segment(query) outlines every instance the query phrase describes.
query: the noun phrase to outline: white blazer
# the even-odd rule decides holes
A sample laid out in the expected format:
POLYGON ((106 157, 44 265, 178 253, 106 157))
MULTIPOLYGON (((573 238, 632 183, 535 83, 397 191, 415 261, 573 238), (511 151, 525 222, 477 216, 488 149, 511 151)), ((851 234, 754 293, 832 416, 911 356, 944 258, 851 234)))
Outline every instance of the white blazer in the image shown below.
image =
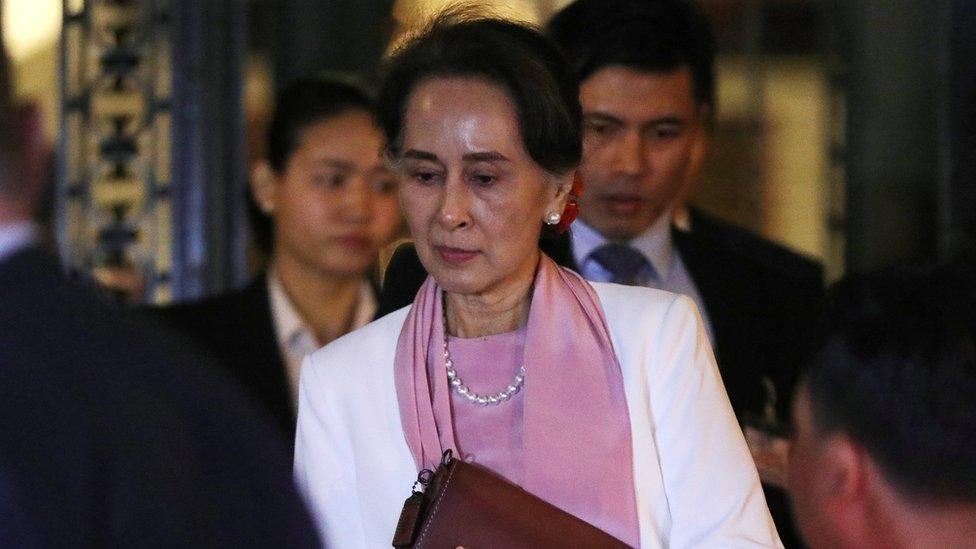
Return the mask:
MULTIPOLYGON (((689 298, 657 290, 591 282, 600 299, 621 366, 632 431, 635 490, 642 548, 713 547, 717 548, 782 547, 767 508, 757 472, 727 398, 698 312, 689 298)), ((394 380, 394 359, 398 337, 409 308, 403 308, 333 342, 305 359, 301 375, 295 466, 296 479, 310 505, 324 543, 331 548, 390 548, 399 513, 418 472, 403 435, 394 380)))

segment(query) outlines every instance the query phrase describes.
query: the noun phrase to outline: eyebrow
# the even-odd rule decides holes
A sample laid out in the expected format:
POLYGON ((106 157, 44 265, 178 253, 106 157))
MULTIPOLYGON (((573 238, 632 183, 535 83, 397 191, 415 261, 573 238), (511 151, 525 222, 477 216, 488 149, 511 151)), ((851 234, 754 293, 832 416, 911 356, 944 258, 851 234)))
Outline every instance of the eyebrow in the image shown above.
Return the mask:
MULTIPOLYGON (((661 117, 648 120, 641 123, 641 127, 651 127, 659 125, 683 125, 687 124, 687 120, 677 116, 666 115, 661 117)), ((601 121, 608 122, 620 125, 627 125, 627 122, 613 115, 602 112, 585 112, 583 118, 590 119, 597 119, 601 121)))
POLYGON ((600 112, 585 112, 582 116, 586 119, 599 119, 600 121, 609 122, 621 125, 626 124, 623 120, 615 116, 606 113, 600 112))
POLYGON ((402 154, 402 158, 407 158, 430 161, 440 163, 439 158, 434 154, 429 152, 416 150, 414 149, 409 149, 402 154))
POLYGON ((511 160, 497 151, 489 151, 487 152, 481 152, 469 153, 462 155, 462 160, 467 161, 485 161, 489 162, 496 161, 508 162, 511 160))
POLYGON ((328 166, 340 170, 351 171, 355 169, 355 164, 348 161, 337 159, 325 158, 327 159, 318 159, 311 162, 313 165, 320 166, 328 166))
MULTIPOLYGON (((461 156, 463 161, 486 161, 491 162, 493 161, 510 162, 510 159, 497 151, 487 151, 485 152, 477 152, 467 153, 461 156)), ((402 157, 442 163, 438 157, 434 154, 429 152, 411 149, 404 152, 402 157)))

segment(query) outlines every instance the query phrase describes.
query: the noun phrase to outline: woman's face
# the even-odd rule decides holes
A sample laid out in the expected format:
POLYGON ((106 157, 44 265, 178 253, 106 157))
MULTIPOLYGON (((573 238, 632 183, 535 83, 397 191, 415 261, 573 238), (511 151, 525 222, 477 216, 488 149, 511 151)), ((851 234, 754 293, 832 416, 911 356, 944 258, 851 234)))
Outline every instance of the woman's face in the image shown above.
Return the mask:
POLYGON ((475 78, 450 77, 422 81, 411 94, 404 115, 402 148, 398 168, 401 178, 400 201, 422 263, 445 291, 460 294, 487 295, 522 285, 533 277, 538 258, 538 241, 542 224, 547 212, 563 210, 571 176, 554 177, 535 163, 524 148, 513 103, 501 87, 475 78))
POLYGON ((275 225, 275 257, 284 256, 326 276, 335 277, 359 277, 365 275, 377 259, 379 249, 393 238, 401 222, 396 196, 396 176, 382 163, 381 150, 384 140, 371 115, 363 110, 347 110, 339 115, 317 122, 300 131, 295 149, 288 159, 282 172, 275 174, 267 192, 275 225))

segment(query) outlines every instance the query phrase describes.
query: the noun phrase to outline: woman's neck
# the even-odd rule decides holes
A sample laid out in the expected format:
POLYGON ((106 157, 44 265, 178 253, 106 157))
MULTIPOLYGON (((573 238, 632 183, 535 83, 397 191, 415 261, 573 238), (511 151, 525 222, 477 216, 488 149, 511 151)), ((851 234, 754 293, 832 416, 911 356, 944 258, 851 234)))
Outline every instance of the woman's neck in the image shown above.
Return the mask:
POLYGON ((298 313, 315 336, 318 342, 323 345, 337 338, 350 330, 360 290, 366 277, 328 277, 301 262, 284 255, 276 255, 272 256, 271 269, 281 284, 285 293, 298 313))
POLYGON ((527 323, 531 303, 536 263, 521 276, 518 276, 501 286, 480 294, 460 294, 445 292, 445 320, 448 333, 457 337, 470 338, 509 332, 516 330, 527 323))

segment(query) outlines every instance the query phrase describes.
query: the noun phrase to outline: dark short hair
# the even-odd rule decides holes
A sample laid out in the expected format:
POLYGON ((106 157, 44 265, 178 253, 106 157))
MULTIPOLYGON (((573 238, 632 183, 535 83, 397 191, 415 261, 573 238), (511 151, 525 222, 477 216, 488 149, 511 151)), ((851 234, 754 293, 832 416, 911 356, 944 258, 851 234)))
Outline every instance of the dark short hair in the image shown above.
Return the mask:
POLYGON ((296 80, 283 89, 276 101, 274 114, 268 129, 268 160, 273 169, 280 171, 284 169, 291 154, 295 151, 302 131, 315 124, 350 110, 364 110, 372 113, 374 109, 374 102, 371 96, 364 88, 353 83, 349 79, 337 77, 307 77, 296 80))
POLYGON ((957 266, 913 272, 901 271, 854 278, 834 288, 829 311, 824 320, 823 343, 811 361, 800 385, 808 392, 814 427, 824 433, 843 433, 865 448, 891 482, 907 497, 927 500, 976 502, 976 281, 976 270, 957 266))
POLYGON ((689 0, 577 0, 556 14, 547 25, 547 32, 562 48, 573 66, 580 82, 607 66, 619 65, 653 73, 670 72, 687 66, 692 74, 694 96, 697 102, 714 106, 715 84, 714 67, 715 47, 712 29, 707 17, 695 3, 689 0))
POLYGON ((471 9, 453 8, 441 13, 422 32, 405 42, 384 66, 384 80, 378 99, 378 118, 388 141, 387 154, 394 159, 400 154, 403 119, 409 98, 415 87, 426 79, 440 77, 469 77, 483 79, 504 89, 514 103, 523 145, 530 156, 539 166, 552 173, 561 174, 577 168, 582 154, 581 121, 577 82, 571 68, 557 48, 537 30, 527 25, 483 15, 471 9))

